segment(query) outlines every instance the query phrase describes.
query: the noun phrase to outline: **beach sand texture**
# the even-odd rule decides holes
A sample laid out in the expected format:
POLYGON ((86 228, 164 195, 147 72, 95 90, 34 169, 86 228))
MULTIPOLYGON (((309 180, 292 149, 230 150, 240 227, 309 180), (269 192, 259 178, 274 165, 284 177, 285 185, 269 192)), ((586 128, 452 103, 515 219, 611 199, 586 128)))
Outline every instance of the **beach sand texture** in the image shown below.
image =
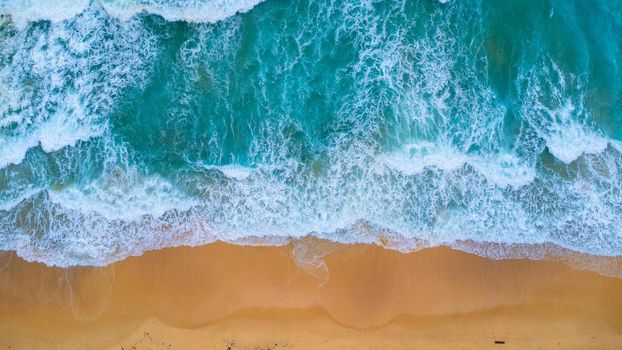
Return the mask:
POLYGON ((371 245, 340 245, 314 239, 307 239, 279 247, 249 247, 218 243, 195 248, 181 247, 148 252, 105 267, 56 268, 24 261, 11 253, 2 253, 0 277, 0 349, 408 349, 618 349, 622 347, 622 280, 572 268, 558 262, 521 260, 492 260, 442 247, 405 254, 371 245))

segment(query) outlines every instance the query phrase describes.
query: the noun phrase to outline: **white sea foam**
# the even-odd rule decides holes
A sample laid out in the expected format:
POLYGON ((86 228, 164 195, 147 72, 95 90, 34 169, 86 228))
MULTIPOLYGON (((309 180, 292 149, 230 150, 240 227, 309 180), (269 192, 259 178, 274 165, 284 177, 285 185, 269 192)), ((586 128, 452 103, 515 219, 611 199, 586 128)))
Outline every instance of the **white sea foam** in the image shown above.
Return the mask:
POLYGON ((98 125, 89 123, 88 119, 83 117, 85 111, 79 110, 74 113, 73 109, 71 112, 58 112, 39 124, 32 130, 25 131, 15 136, 6 136, 0 137, 0 169, 11 164, 18 164, 22 162, 28 150, 35 147, 40 146, 44 152, 54 152, 68 146, 73 146, 79 141, 85 141, 93 137, 100 136, 106 128, 105 125, 98 125))
POLYGON ((382 157, 381 162, 388 167, 399 171, 407 175, 413 175, 422 172, 425 168, 432 167, 446 171, 452 171, 461 168, 470 159, 467 155, 460 152, 451 146, 444 143, 419 142, 421 143, 412 143, 407 145, 401 150, 382 157))
POLYGON ((84 213, 96 213, 109 220, 121 219, 126 220, 135 220, 144 215, 150 215, 157 217, 162 216, 166 211, 174 209, 184 211, 197 204, 197 202, 179 192, 174 186, 164 179, 157 176, 142 178, 135 174, 116 175, 112 178, 97 180, 85 186, 73 186, 56 191, 49 191, 49 197, 51 201, 64 207, 84 213))
POLYGON ((238 13, 245 13, 264 0, 158 0, 149 0, 145 1, 131 0, 102 0, 102 4, 109 13, 115 16, 126 19, 142 11, 159 15, 168 20, 180 20, 194 22, 216 22, 232 16, 238 13))
POLYGON ((609 145, 610 143, 611 147, 618 151, 621 155, 622 153, 622 141, 614 140, 609 140, 609 145))
POLYGON ((427 142, 407 144, 402 150, 381 157, 380 163, 389 168, 397 170, 406 175, 412 175, 419 174, 427 168, 435 168, 447 172, 455 171, 468 164, 489 181, 501 187, 512 186, 517 187, 531 183, 536 177, 535 166, 526 164, 515 156, 509 153, 502 153, 483 155, 476 154, 472 155, 460 152, 455 148, 444 142, 435 143, 427 142))
POLYGON ((54 152, 68 146, 75 146, 77 142, 101 136, 107 128, 107 114, 116 106, 117 98, 127 85, 140 85, 148 66, 148 58, 154 53, 153 42, 147 32, 134 23, 113 23, 104 29, 100 28, 103 17, 101 10, 92 10, 82 16, 73 23, 55 24, 47 30, 22 31, 3 42, 3 54, 11 56, 12 60, 5 60, 0 68, 0 148, 0 169, 8 165, 21 163, 29 149, 39 147, 45 152, 54 152), (102 81, 101 76, 106 76, 106 81, 102 81))
POLYGON ((469 162, 478 172, 486 177, 490 181, 501 187, 508 187, 506 186, 518 187, 530 184, 536 177, 536 170, 534 165, 526 164, 517 157, 509 153, 501 153, 493 155, 476 157, 469 162))
MULTIPOLYGON (((301 175, 293 173, 289 179, 302 187, 289 187, 275 174, 263 170, 253 175, 219 183, 215 186, 200 187, 202 176, 196 179, 198 186, 191 183, 190 188, 204 194, 196 199, 185 194, 170 182, 156 175, 142 176, 131 171, 109 172, 107 176, 85 185, 75 184, 47 191, 49 197, 37 198, 42 226, 50 217, 58 221, 46 228, 46 235, 27 238, 13 235, 0 238, 0 244, 18 250, 19 254, 30 259, 63 266, 79 264, 100 265, 151 249, 167 246, 206 244, 216 239, 241 244, 283 244, 284 240, 299 238, 308 235, 344 243, 377 243, 403 252, 428 246, 449 245, 461 240, 473 240, 470 251, 477 252, 479 242, 499 242, 505 244, 541 244, 552 242, 571 249, 604 255, 616 255, 616 243, 595 235, 579 235, 570 240, 565 234, 576 227, 575 219, 585 226, 584 230, 616 230, 616 215, 609 210, 609 205, 590 188, 579 182, 564 188, 556 188, 557 199, 552 205, 573 206, 552 225, 548 216, 532 216, 520 201, 508 197, 505 191, 519 191, 521 186, 533 186, 532 175, 516 157, 509 154, 501 154, 496 158, 469 158, 463 166, 470 165, 476 170, 476 175, 462 174, 459 178, 452 174, 462 168, 450 167, 427 176, 425 187, 417 188, 419 173, 409 173, 407 177, 384 174, 382 179, 352 178, 340 173, 345 165, 359 161, 351 154, 343 154, 338 156, 343 163, 334 165, 329 177, 306 180, 311 182, 302 186, 301 175), (447 206, 446 200, 456 200, 457 207, 447 206), (463 193, 455 198, 455 190, 463 193), (483 175, 488 181, 480 181, 483 175)), ((11 220, 26 214, 0 217, 0 225, 16 226, 11 220)), ((514 252, 485 252, 495 258, 513 257, 514 252)), ((27 205, 14 210, 29 210, 27 205)), ((533 191, 535 187, 528 187, 526 193, 533 191)))
POLYGON ((8 211, 12 209, 21 203, 25 200, 34 196, 44 189, 38 188, 31 188, 23 191, 19 194, 15 196, 15 195, 8 199, 5 199, 0 202, 0 211, 8 211))
POLYGON ((252 168, 234 164, 227 164, 229 165, 213 166, 205 166, 209 169, 214 169, 219 171, 228 178, 237 180, 241 181, 249 177, 249 176, 256 170, 252 168))
POLYGON ((527 82, 527 88, 524 99, 523 116, 539 136, 545 143, 550 153, 559 160, 567 164, 571 163, 585 154, 597 154, 603 152, 611 141, 589 122, 591 118, 591 113, 586 107, 584 87, 585 83, 580 77, 564 72, 553 60, 544 60, 541 64, 525 74, 520 78, 527 82))
POLYGON ((17 27, 23 28, 30 22, 45 20, 56 22, 69 19, 81 13, 90 6, 100 6, 112 16, 126 20, 139 13, 144 12, 160 15, 168 20, 180 20, 194 22, 216 22, 240 13, 249 11, 263 0, 93 0, 61 0, 57 1, 41 0, 28 0, 22 1, 0 0, 0 14, 10 15, 17 27))
POLYGON ((547 146, 552 155, 563 162, 567 164, 571 163, 583 154, 593 154, 600 153, 605 150, 609 142, 608 139, 591 130, 586 126, 581 124, 573 119, 575 108, 571 102, 567 102, 558 109, 549 111, 551 118, 554 122, 545 136, 547 146))
POLYGON ((547 146, 552 155, 563 162, 568 164, 574 161, 584 154, 597 154, 603 152, 607 147, 609 143, 608 139, 574 124, 566 127, 556 132, 547 139, 547 146))
POLYGON ((41 20, 48 20, 56 22, 71 18, 78 14, 88 7, 91 0, 57 0, 53 1, 39 0, 25 0, 21 1, 7 0, 0 0, 0 14, 6 15, 10 15, 16 26, 20 28, 24 28, 28 22, 33 22, 41 20))

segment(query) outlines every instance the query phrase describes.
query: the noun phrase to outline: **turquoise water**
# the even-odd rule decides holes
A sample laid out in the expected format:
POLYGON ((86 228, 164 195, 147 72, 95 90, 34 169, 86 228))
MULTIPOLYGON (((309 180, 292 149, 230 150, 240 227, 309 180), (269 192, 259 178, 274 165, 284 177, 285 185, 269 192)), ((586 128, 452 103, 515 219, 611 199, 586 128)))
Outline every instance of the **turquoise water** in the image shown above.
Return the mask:
POLYGON ((622 13, 622 2, 601 0, 480 1, 244 0, 28 0, 0 0, 0 131, 0 250, 15 250, 25 258, 56 265, 100 265, 160 247, 203 244, 218 240, 247 244, 283 244, 290 239, 310 235, 341 242, 385 243, 392 248, 406 251, 445 244, 496 258, 520 256, 542 257, 541 247, 549 243, 584 253, 609 256, 622 254, 622 13), (489 249, 492 243, 521 249, 489 249))

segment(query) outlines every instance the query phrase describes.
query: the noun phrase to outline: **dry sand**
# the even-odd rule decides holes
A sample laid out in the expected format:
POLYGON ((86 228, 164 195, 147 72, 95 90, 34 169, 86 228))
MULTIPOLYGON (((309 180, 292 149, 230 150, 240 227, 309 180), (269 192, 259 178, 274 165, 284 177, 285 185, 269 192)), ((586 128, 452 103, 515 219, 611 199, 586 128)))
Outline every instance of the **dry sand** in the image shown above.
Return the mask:
POLYGON ((441 247, 405 254, 370 245, 339 245, 313 239, 305 239, 283 247, 247 247, 216 243, 197 248, 181 247, 149 252, 102 268, 55 268, 25 261, 8 252, 0 253, 0 349, 360 349, 622 349, 622 280, 579 270, 552 261, 508 260, 496 261, 441 247))

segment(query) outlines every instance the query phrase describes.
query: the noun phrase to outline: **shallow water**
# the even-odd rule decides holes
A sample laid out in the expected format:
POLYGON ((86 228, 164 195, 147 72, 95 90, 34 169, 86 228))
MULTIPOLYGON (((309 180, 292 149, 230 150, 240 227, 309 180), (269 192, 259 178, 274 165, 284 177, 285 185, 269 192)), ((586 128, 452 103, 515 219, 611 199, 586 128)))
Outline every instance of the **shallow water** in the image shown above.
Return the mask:
POLYGON ((441 245, 465 248, 464 241, 485 243, 485 251, 470 243, 468 250, 496 258, 517 256, 515 250, 490 250, 490 243, 523 247, 518 255, 539 258, 538 245, 549 243, 592 255, 622 255, 622 35, 622 2, 599 0, 531 1, 393 1, 113 0, 92 1, 0 0, 0 131, 0 250, 16 250, 20 256, 54 265, 101 265, 154 248, 203 244, 217 240, 250 244, 284 244, 288 239, 310 235, 341 242, 371 242, 402 250, 441 245))

